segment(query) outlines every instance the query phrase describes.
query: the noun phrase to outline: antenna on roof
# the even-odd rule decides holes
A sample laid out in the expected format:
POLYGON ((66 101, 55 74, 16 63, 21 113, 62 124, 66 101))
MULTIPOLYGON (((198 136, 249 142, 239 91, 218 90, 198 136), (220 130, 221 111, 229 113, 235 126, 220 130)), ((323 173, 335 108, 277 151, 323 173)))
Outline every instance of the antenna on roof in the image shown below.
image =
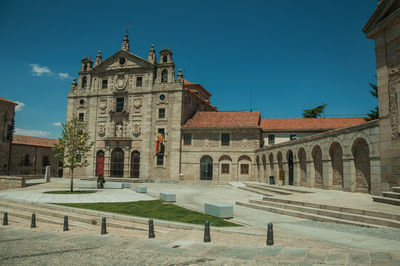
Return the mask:
POLYGON ((252 108, 252 88, 250 88, 250 111, 251 113, 253 109, 252 108))

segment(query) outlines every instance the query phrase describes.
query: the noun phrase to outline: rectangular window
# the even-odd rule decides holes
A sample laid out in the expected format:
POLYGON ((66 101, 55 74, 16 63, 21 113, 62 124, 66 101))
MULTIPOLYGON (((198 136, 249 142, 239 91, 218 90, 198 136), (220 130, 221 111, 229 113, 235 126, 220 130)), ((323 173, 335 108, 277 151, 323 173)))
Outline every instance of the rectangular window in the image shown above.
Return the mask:
POLYGON ((275 135, 268 135, 268 144, 270 145, 275 144, 275 135))
POLYGON ((123 112, 124 108, 124 98, 122 97, 118 97, 116 100, 116 112, 123 112))
POLYGON ((297 138, 296 135, 290 135, 290 140, 295 140, 297 138))
POLYGON ((80 121, 84 121, 84 113, 79 113, 79 119, 80 121))
POLYGON ((136 80, 136 87, 142 87, 142 82, 143 78, 141 77, 137 77, 136 80))
POLYGON ((224 174, 229 174, 229 164, 222 164, 221 167, 221 173, 224 174))
POLYGON ((243 175, 245 175, 249 174, 249 165, 247 164, 241 164, 240 167, 242 176, 243 175))
POLYGON ((161 118, 165 118, 165 108, 160 108, 159 111, 158 117, 161 118))
POLYGON ((158 130, 158 134, 159 132, 164 138, 165 136, 165 132, 164 128, 159 128, 158 130))
POLYGON ((162 154, 158 154, 157 157, 157 166, 163 166, 164 162, 164 155, 162 154))
POLYGON ((108 87, 108 80, 102 80, 102 89, 107 89, 108 87))
POLYGON ((184 145, 191 145, 192 140, 192 136, 189 132, 188 134, 184 134, 184 145))
POLYGON ((228 133, 222 133, 221 136, 221 145, 224 146, 229 146, 230 144, 230 134, 228 133))

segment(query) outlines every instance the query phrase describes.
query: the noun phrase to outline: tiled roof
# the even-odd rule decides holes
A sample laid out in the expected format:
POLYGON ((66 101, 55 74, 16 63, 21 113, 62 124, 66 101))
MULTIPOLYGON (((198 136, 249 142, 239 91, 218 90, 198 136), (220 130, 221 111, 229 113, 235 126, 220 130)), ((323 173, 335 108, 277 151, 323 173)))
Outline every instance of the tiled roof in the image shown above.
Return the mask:
POLYGON ((259 127, 260 116, 260 112, 224 112, 202 111, 198 111, 193 117, 187 121, 183 128, 214 128, 247 127, 259 127))
POLYGON ((185 80, 184 81, 184 88, 189 89, 193 92, 193 90, 199 90, 199 89, 206 93, 207 94, 209 95, 207 96, 211 96, 211 93, 207 90, 199 83, 193 83, 189 81, 185 80))
POLYGON ((363 118, 353 118, 346 118, 304 118, 282 119, 261 119, 261 128, 264 130, 304 130, 322 130, 322 131, 347 127, 364 123, 367 121, 363 118))
POLYGON ((58 141, 57 139, 52 139, 35 137, 19 135, 14 135, 13 138, 12 144, 28 145, 32 146, 49 147, 54 147, 54 144, 59 142, 58 141))
POLYGON ((10 103, 17 105, 19 105, 17 103, 4 98, 0 97, 0 101, 2 101, 10 103))

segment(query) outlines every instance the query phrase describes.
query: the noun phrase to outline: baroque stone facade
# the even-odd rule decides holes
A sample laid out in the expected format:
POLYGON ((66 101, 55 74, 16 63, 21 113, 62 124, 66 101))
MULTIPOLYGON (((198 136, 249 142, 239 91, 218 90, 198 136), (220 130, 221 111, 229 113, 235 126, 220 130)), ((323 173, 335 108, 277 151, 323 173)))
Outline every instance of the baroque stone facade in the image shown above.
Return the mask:
POLYGON ((4 175, 8 174, 9 168, 10 151, 11 147, 12 133, 14 120, 15 110, 15 106, 18 104, 8 100, 0 97, 0 156, 0 175, 4 175))

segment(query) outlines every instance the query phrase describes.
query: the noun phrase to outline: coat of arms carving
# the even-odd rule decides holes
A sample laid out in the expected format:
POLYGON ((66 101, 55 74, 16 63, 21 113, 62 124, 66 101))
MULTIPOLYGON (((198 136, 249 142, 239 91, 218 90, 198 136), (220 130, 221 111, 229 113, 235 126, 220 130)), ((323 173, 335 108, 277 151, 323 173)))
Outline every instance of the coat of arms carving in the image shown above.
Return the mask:
POLYGON ((116 78, 116 89, 119 90, 124 90, 127 84, 127 78, 123 75, 118 75, 116 78))

